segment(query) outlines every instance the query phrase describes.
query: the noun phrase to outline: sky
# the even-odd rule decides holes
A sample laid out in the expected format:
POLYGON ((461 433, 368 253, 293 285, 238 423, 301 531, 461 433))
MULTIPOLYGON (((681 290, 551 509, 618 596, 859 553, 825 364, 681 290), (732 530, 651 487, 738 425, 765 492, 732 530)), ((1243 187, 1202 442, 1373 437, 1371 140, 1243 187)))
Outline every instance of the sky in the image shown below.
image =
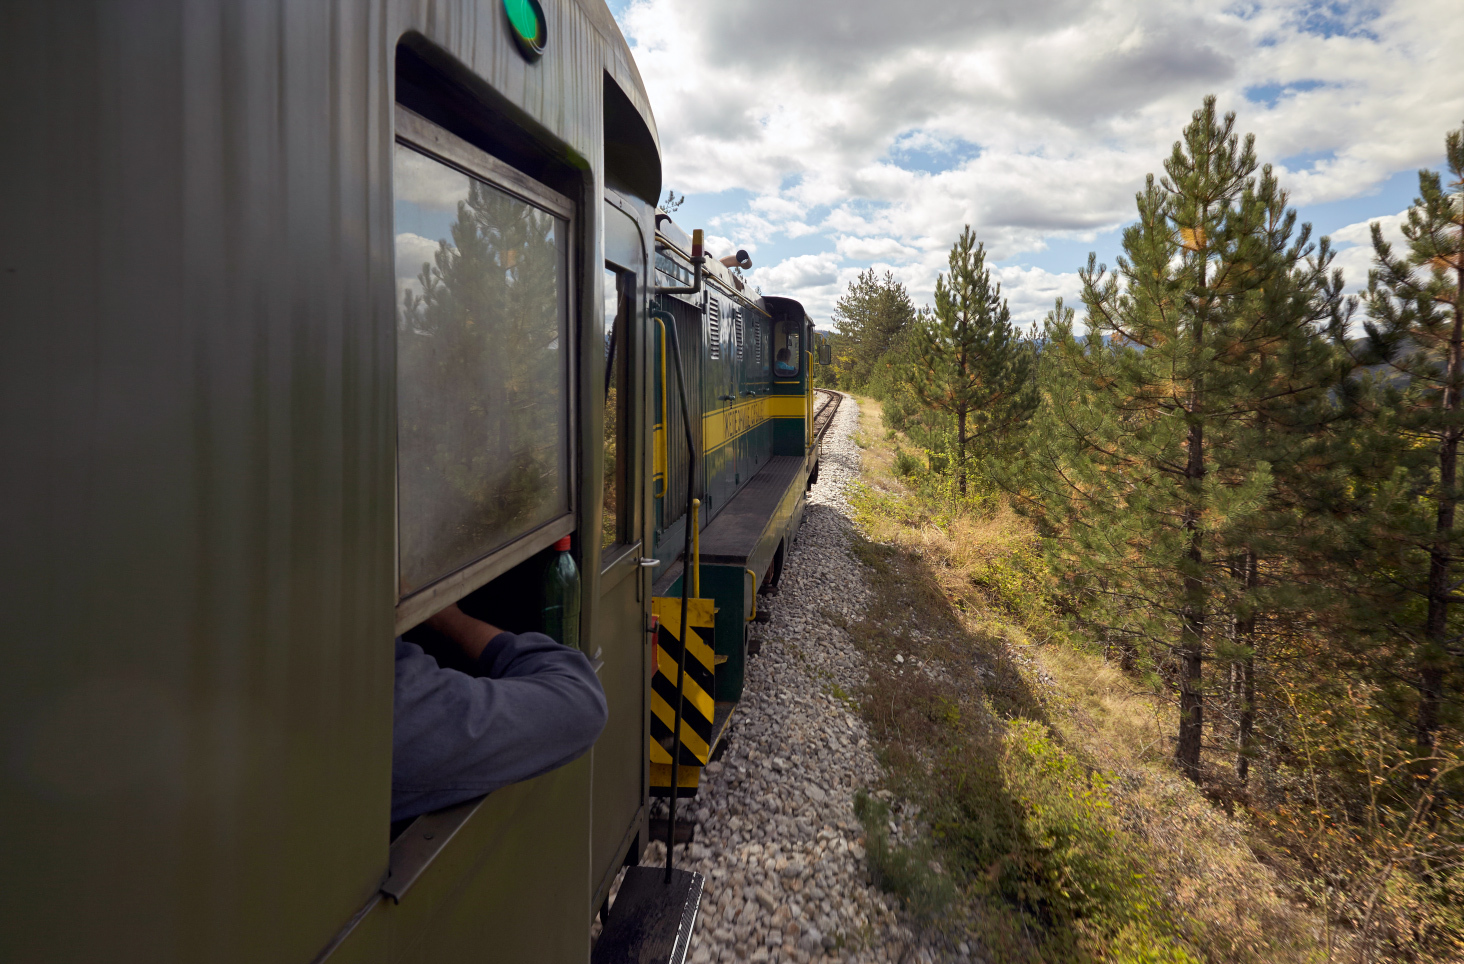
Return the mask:
POLYGON ((674 219, 685 228, 705 227, 712 254, 748 249, 755 266, 749 278, 766 293, 798 298, 823 328, 850 280, 866 268, 892 272, 924 306, 964 223, 973 226, 1019 325, 1041 320, 1058 296, 1078 304, 1079 270, 1091 252, 1112 266, 1147 173, 1161 174, 1172 145, 1208 93, 1237 115, 1236 130, 1255 134, 1258 159, 1274 165, 1302 221, 1333 240, 1350 289, 1365 284, 1370 255, 1368 223, 1379 220, 1392 237, 1417 190, 1418 168, 1442 166, 1444 134, 1464 123, 1464 21, 1456 0, 1226 2, 1179 0, 740 0, 609 0, 647 86, 662 145, 664 185, 687 198, 674 219))

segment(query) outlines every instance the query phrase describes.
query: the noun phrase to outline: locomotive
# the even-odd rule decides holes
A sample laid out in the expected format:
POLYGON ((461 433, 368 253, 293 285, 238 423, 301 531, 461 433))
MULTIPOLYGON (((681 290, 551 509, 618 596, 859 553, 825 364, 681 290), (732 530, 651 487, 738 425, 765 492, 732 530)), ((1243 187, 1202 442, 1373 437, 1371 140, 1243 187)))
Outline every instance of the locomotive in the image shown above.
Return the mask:
MULTIPOLYGON (((685 559, 675 559, 690 517, 697 531, 693 543, 695 597, 713 599, 714 617, 702 632, 707 638, 702 676, 709 686, 692 701, 687 764, 692 771, 678 776, 679 786, 695 791, 698 765, 705 764, 725 731, 744 684, 749 624, 757 617, 757 597, 775 591, 785 555, 803 515, 805 490, 816 480, 819 452, 813 438, 810 376, 815 334, 803 306, 792 299, 751 294, 729 267, 751 264, 745 252, 707 263, 704 291, 677 285, 694 276, 689 266, 697 246, 664 212, 657 213, 655 318, 658 354, 665 352, 669 325, 682 349, 681 370, 687 374, 691 432, 679 408, 668 403, 670 383, 664 375, 656 384, 657 422, 655 429, 655 555, 670 561, 655 568, 654 596, 676 596, 686 572, 685 559), (694 452, 699 455, 690 508, 676 497, 687 489, 694 452)), ((663 741, 669 733, 673 671, 667 661, 652 692, 652 730, 663 741)), ((652 792, 665 795, 671 783, 671 759, 652 741, 652 792)))
POLYGON ((7 6, 0 70, 14 96, 2 108, 11 145, 0 190, 0 276, 8 312, 3 331, 5 600, 11 617, 0 696, 6 739, 0 807, 8 826, 0 957, 8 961, 317 962, 680 960, 694 922, 700 882, 609 900, 615 880, 646 848, 653 796, 690 794, 742 696, 750 626, 777 580, 818 467, 809 388, 816 336, 797 301, 750 292, 733 267, 711 257, 656 204, 662 188, 659 134, 632 55, 602 0, 369 0, 348 4, 285 4, 277 0, 62 4, 25 0, 7 6), (538 629, 537 573, 566 536, 581 577, 577 644, 596 665, 610 716, 590 754, 542 777, 391 827, 392 643, 450 602, 510 629, 538 629), (591 939, 597 914, 613 941, 591 939))

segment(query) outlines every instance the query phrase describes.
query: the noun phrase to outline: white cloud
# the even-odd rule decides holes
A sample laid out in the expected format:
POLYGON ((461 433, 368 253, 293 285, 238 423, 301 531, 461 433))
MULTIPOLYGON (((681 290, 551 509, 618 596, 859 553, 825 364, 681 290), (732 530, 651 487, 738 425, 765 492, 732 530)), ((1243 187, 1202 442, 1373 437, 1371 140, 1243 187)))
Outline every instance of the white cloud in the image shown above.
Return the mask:
POLYGON ((395 236, 395 272, 397 284, 397 302, 400 306, 403 291, 411 290, 415 293, 421 294, 421 284, 417 279, 424 263, 432 263, 439 246, 437 241, 409 232, 403 232, 395 236))
POLYGON ((1381 226, 1385 240, 1393 245, 1393 254, 1398 256, 1406 253, 1406 242, 1401 233, 1401 225, 1407 222, 1407 210, 1399 213, 1352 224, 1332 232, 1330 237, 1338 251, 1332 267, 1342 269, 1348 292, 1355 292, 1366 287, 1368 272, 1372 266, 1373 254, 1371 235, 1371 225, 1376 222, 1381 226))
MULTIPOLYGON (((667 185, 692 194, 740 189, 752 195, 711 220, 718 233, 741 245, 759 244, 769 265, 756 273, 764 292, 802 296, 817 318, 861 267, 878 263, 906 278, 917 304, 925 303, 951 241, 970 222, 996 262, 1042 251, 1053 238, 1090 238, 1130 220, 1146 172, 1160 173, 1173 141, 1207 92, 1239 115, 1237 129, 1256 133, 1259 157, 1277 163, 1294 203, 1314 203, 1363 195, 1390 174, 1436 161, 1445 129, 1464 117, 1464 72, 1458 71, 1457 51, 1464 48, 1464 18, 1441 16, 1434 0, 1399 0, 1376 6, 1277 0, 1220 6, 1203 0, 967 0, 909 0, 893 5, 847 0, 746 0, 737 4, 691 4, 680 0, 634 0, 621 19, 650 94, 663 144, 667 185)), ((1054 291, 1073 292, 1074 275, 1000 267, 1015 312, 1044 314, 1054 291)))
POLYGON ((1002 266, 993 270, 993 276, 1002 283, 1003 294, 1007 297, 1013 325, 1024 329, 1035 323, 1039 324, 1053 308, 1056 298, 1063 298, 1066 306, 1076 308, 1081 316, 1081 281, 1077 273, 1051 273, 1039 268, 1027 268, 1002 266))
POLYGON ((862 261, 868 261, 897 259, 903 261, 913 259, 919 256, 921 252, 916 248, 901 243, 893 238, 875 238, 848 236, 836 237, 836 250, 844 258, 862 261))
POLYGON ((752 275, 753 281, 768 293, 776 293, 783 290, 796 290, 825 287, 835 283, 838 277, 838 259, 828 254, 797 256, 768 267, 756 269, 752 275))
POLYGON ((735 253, 737 246, 728 238, 713 234, 706 236, 704 243, 706 253, 713 257, 718 258, 735 253))
POLYGON ((1371 224, 1376 223, 1380 224, 1386 240, 1402 242, 1401 226, 1407 222, 1407 209, 1396 214, 1375 218, 1349 225, 1331 232, 1330 237, 1334 244, 1362 245, 1371 246, 1371 224))
POLYGON ((467 198, 469 178, 457 171, 401 145, 397 145, 393 181, 393 191, 398 202, 407 202, 429 209, 452 212, 456 210, 458 202, 467 198))

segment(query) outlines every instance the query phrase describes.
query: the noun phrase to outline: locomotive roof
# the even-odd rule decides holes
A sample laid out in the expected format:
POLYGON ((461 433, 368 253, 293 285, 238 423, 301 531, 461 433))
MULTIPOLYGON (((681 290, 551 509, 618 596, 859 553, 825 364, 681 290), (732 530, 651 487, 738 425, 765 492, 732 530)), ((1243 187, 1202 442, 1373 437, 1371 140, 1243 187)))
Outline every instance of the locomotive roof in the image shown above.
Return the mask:
MULTIPOLYGON (((716 283, 725 294, 765 313, 770 313, 770 309, 762 303, 763 299, 750 290, 744 281, 738 278, 709 251, 704 267, 708 281, 716 283)), ((662 209, 657 209, 657 241, 685 259, 690 259, 691 240, 686 231, 675 223, 671 215, 662 209)), ((786 302, 792 299, 778 299, 786 302)))

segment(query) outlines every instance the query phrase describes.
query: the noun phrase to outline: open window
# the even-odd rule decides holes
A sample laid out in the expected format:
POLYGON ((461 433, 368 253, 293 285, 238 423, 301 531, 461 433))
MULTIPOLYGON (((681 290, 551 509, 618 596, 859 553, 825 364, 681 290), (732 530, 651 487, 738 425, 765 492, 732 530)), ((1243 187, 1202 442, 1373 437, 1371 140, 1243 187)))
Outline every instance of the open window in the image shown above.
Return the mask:
MULTIPOLYGON (((602 571, 622 563, 637 543, 642 511, 639 504, 641 476, 636 467, 639 415, 635 361, 645 350, 638 304, 646 259, 640 227, 631 213, 634 202, 627 202, 621 194, 607 190, 602 213, 602 246, 605 258, 602 278, 603 304, 601 313, 604 375, 600 388, 603 452, 600 543, 602 571)), ((618 580, 613 578, 602 584, 602 589, 618 580)))
POLYGON ((568 199, 399 106, 393 162, 397 322, 397 465, 398 631, 402 631, 535 554, 573 530, 570 262, 572 207, 568 199))
POLYGON ((802 357, 801 342, 802 326, 799 320, 785 319, 775 322, 773 341, 773 372, 775 378, 794 378, 800 374, 802 357))
POLYGON ((606 550, 630 542, 634 505, 631 493, 631 427, 630 340, 636 280, 633 274, 619 270, 607 262, 604 272, 603 338, 606 363, 603 387, 603 469, 601 549, 606 550))

